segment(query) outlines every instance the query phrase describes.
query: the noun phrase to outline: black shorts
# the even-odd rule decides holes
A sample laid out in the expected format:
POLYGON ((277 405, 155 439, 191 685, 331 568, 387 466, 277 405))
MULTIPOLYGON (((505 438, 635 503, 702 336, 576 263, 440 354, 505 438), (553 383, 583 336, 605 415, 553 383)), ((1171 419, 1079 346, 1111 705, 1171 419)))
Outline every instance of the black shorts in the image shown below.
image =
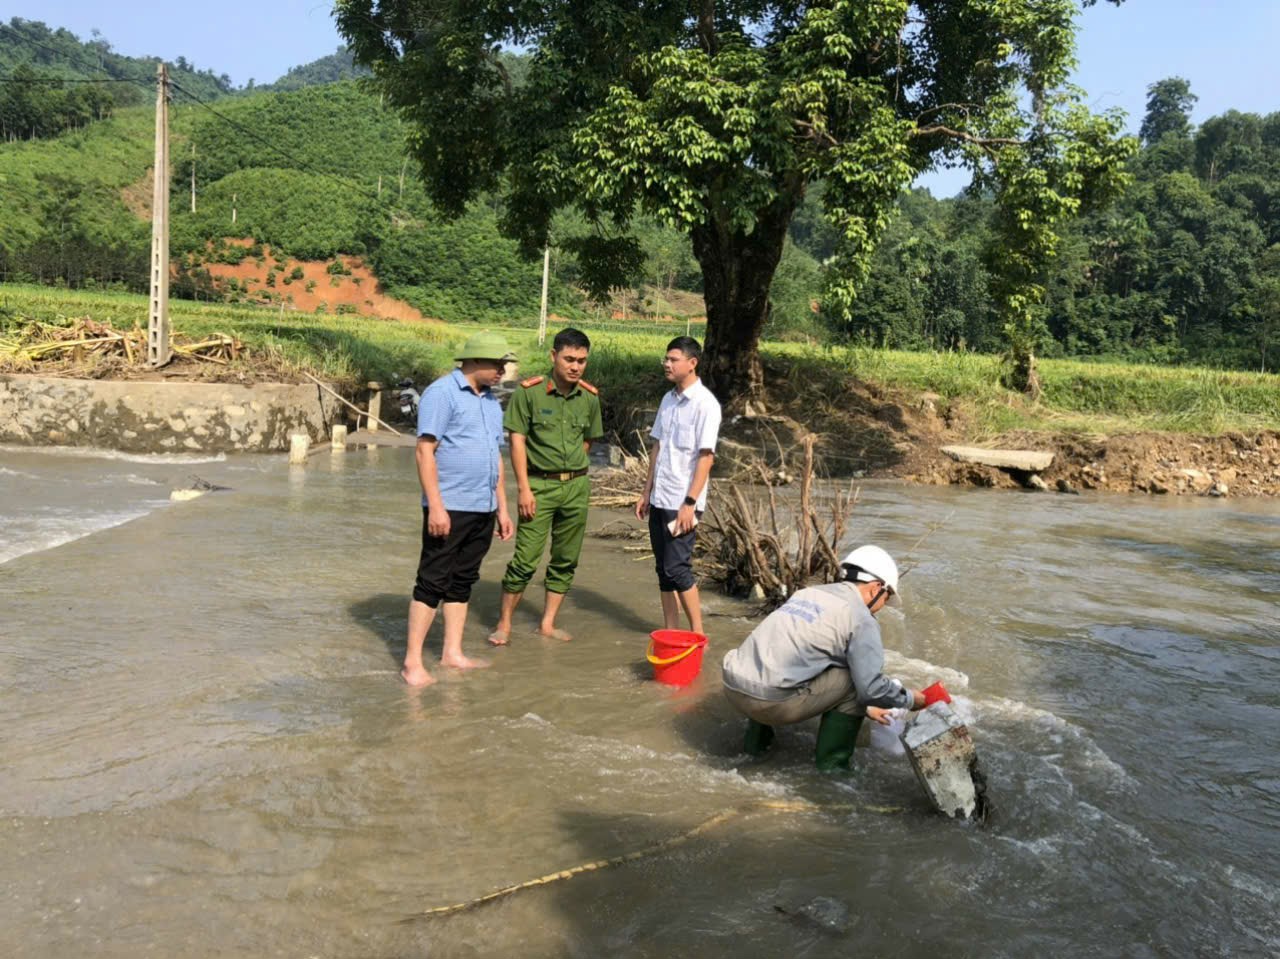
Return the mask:
POLYGON ((497 512, 477 512, 449 511, 450 531, 446 537, 431 536, 428 529, 428 509, 423 507, 422 549, 413 594, 414 599, 434 609, 442 602, 464 603, 469 600, 472 587, 479 577, 480 566, 492 543, 497 512))
POLYGON ((697 535, 696 528, 678 537, 673 537, 667 527, 677 516, 678 510, 663 509, 650 504, 649 517, 649 533, 660 590, 664 592, 684 592, 696 585, 692 567, 692 558, 697 535))

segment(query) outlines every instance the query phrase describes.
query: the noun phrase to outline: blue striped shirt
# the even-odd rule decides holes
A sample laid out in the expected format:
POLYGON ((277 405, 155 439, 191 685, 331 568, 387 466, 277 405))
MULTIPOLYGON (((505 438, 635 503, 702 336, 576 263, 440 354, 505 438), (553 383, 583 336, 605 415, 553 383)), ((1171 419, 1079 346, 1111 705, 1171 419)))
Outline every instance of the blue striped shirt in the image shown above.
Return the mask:
MULTIPOLYGON (((434 437, 438 442, 435 453, 440 494, 445 508, 451 511, 492 512, 497 509, 496 488, 498 480, 500 448, 503 443, 503 413, 500 403, 487 387, 477 394, 457 368, 428 385, 420 396, 418 415, 418 435, 434 437)), ((423 505, 428 505, 424 494, 423 505)))

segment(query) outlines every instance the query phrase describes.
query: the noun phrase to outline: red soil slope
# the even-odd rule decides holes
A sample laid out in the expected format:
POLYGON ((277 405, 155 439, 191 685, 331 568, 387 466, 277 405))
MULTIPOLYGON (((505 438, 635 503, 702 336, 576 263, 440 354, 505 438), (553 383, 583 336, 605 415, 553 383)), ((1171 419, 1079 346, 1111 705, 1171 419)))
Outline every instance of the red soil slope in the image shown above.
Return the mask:
MULTIPOLYGON (((234 280, 240 295, 250 302, 284 304, 285 308, 313 314, 322 308, 327 313, 352 312, 370 316, 416 322, 438 322, 424 316, 414 307, 385 293, 374 275, 359 257, 342 256, 333 260, 305 261, 275 257, 264 245, 262 258, 247 257, 236 265, 210 262, 205 264, 216 290, 229 298, 237 291, 228 281, 234 280), (335 263, 340 264, 343 272, 330 272, 335 263), (274 285, 268 285, 268 278, 274 269, 274 285)), ((252 240, 227 238, 225 245, 252 246, 252 240)))

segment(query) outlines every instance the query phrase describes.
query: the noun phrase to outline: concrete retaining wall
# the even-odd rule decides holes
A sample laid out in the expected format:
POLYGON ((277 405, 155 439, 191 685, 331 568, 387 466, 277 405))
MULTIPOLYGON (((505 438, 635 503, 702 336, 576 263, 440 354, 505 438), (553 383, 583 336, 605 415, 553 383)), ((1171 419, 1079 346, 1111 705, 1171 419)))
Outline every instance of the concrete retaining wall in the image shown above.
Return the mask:
POLYGON ((211 383, 88 380, 13 374, 0 376, 0 442, 34 445, 90 446, 145 453, 195 451, 212 452, 288 450, 290 433, 304 431, 317 441, 327 436, 334 419, 341 420, 338 401, 315 385, 262 384, 251 386, 211 383))

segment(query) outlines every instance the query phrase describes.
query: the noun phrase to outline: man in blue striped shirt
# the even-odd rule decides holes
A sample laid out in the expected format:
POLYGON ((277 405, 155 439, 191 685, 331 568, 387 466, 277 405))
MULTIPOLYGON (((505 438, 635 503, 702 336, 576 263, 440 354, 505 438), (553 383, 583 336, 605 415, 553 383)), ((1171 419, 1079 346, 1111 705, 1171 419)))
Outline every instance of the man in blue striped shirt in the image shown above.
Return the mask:
POLYGON ((515 358, 501 334, 483 332, 470 337, 456 358, 462 365, 436 380, 420 395, 416 455, 424 518, 421 557, 408 615, 407 649, 401 676, 410 686, 425 686, 435 681, 422 662, 423 645, 438 608, 443 605, 444 634, 441 666, 466 669, 489 665, 462 655, 461 644, 471 590, 479 575, 479 568, 495 533, 505 541, 514 534, 507 508, 500 451, 503 438, 503 409, 491 390, 501 379, 506 363, 515 358))

